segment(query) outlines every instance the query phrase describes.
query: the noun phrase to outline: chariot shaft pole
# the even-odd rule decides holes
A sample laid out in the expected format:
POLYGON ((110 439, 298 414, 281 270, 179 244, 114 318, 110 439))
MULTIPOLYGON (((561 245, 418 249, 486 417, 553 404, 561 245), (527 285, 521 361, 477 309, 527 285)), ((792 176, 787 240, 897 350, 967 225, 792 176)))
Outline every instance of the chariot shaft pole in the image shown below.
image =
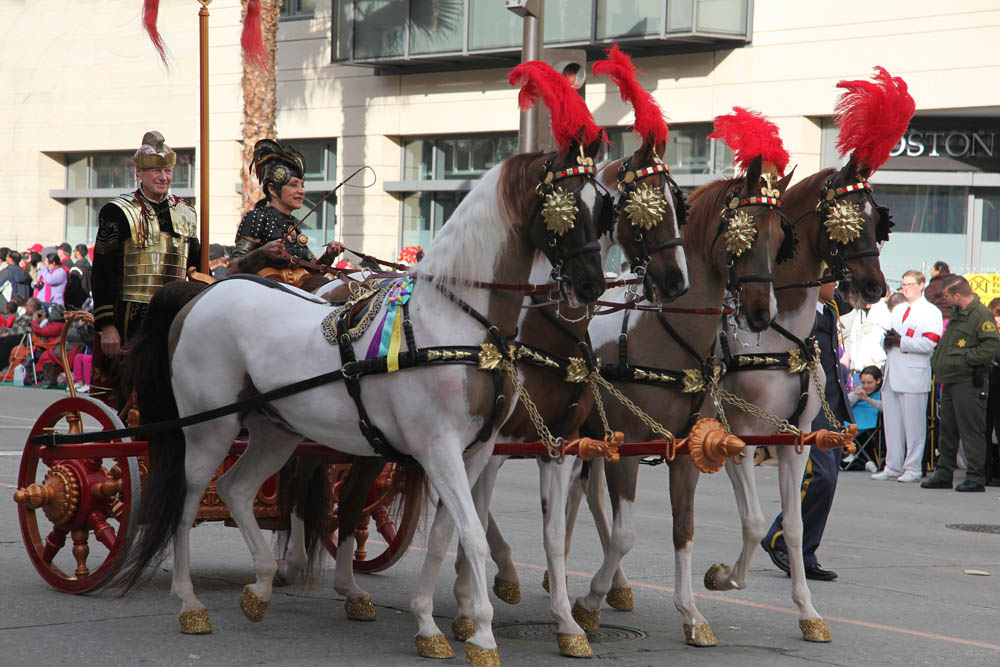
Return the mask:
POLYGON ((199 13, 200 115, 200 189, 199 193, 200 215, 200 269, 202 273, 210 274, 209 265, 209 102, 208 79, 208 23, 209 13, 206 5, 209 0, 199 0, 201 6, 199 13))

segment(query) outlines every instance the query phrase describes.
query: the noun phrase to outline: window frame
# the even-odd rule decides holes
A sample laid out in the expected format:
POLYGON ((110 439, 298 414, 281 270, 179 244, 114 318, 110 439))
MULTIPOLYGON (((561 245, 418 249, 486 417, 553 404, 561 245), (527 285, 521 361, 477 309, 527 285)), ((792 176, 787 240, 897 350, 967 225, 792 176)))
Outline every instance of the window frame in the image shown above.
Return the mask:
POLYGON ((281 8, 279 10, 279 23, 288 21, 309 20, 315 18, 315 11, 301 11, 300 6, 301 0, 283 0, 281 8))

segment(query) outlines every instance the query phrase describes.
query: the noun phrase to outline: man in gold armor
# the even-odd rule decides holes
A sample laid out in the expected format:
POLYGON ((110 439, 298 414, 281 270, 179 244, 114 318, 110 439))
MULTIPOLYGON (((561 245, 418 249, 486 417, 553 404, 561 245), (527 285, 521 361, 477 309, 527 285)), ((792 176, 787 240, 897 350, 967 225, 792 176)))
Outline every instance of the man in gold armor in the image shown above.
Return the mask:
POLYGON ((196 267, 200 252, 196 212, 190 203, 169 193, 177 154, 164 143, 164 137, 158 131, 146 132, 133 158, 139 187, 108 202, 99 212, 99 226, 94 250, 93 285, 95 328, 100 334, 100 354, 111 361, 120 356, 122 347, 138 332, 153 294, 161 285, 185 278, 188 267, 196 267))

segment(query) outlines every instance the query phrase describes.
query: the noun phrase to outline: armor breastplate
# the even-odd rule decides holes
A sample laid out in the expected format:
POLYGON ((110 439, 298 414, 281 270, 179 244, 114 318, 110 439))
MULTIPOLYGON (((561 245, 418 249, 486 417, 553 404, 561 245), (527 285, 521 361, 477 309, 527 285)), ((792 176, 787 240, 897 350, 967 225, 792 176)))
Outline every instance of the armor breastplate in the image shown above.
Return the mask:
POLYGON ((184 279, 188 260, 189 240, 197 235, 197 222, 194 210, 189 203, 171 195, 169 202, 169 210, 175 234, 161 232, 156 212, 133 193, 116 198, 110 202, 123 211, 129 226, 130 236, 123 244, 124 256, 124 271, 121 300, 148 303, 157 289, 168 282, 184 279))

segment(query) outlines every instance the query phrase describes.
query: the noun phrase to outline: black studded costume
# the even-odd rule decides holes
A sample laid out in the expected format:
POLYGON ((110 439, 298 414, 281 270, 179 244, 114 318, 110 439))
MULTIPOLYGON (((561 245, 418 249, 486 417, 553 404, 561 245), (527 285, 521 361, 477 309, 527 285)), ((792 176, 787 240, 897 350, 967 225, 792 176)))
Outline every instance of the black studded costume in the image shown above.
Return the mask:
POLYGON ((291 256, 309 261, 329 264, 334 256, 326 252, 318 261, 306 244, 308 239, 297 231, 297 219, 272 205, 270 186, 279 192, 293 178, 304 179, 305 165, 302 155, 290 147, 284 148, 273 140, 263 139, 255 144, 251 171, 255 171, 265 195, 244 217, 237 231, 235 245, 229 266, 229 273, 256 273, 266 268, 285 269, 291 265, 287 259, 271 259, 264 254, 263 246, 274 240, 282 240, 285 251, 291 256))

